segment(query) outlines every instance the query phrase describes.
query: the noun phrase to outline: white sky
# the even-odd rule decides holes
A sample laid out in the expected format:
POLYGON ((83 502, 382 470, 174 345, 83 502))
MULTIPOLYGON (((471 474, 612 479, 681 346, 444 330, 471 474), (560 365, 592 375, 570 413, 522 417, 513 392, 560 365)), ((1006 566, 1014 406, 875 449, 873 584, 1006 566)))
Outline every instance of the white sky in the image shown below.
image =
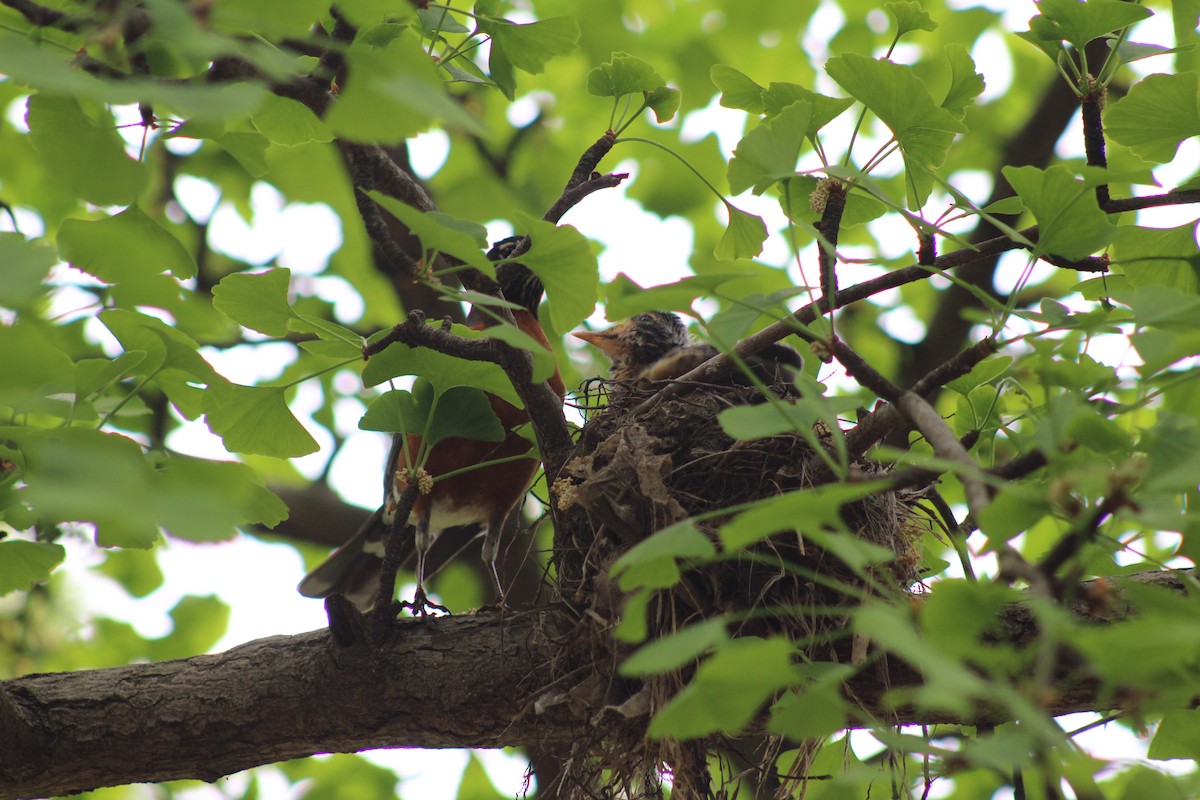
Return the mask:
MULTIPOLYGON (((294 588, 304 570, 295 548, 243 536, 230 544, 198 545, 172 541, 159 549, 159 562, 166 578, 162 589, 136 601, 109 580, 87 569, 101 559, 93 547, 71 546, 65 571, 82 607, 103 608, 105 616, 128 621, 147 637, 170 632, 169 610, 185 595, 217 594, 232 608, 229 629, 215 651, 265 636, 309 631, 326 625, 321 602, 299 597, 294 588)), ((336 302, 338 315, 350 321, 361 312, 361 303, 341 280, 317 275, 341 242, 340 222, 323 204, 285 204, 278 192, 261 182, 252 191, 253 221, 248 224, 207 182, 184 176, 176 185, 186 211, 196 219, 211 220, 210 243, 217 249, 253 264, 272 260, 291 269, 301 290, 336 302)), ((690 226, 680 218, 660 219, 626 198, 624 187, 594 194, 563 220, 606 246, 600 260, 602 281, 624 271, 643 285, 669 283, 691 273, 686 264, 693 244, 690 226)), ((379 751, 370 757, 397 770, 402 796, 430 800, 454 799, 466 751, 379 751)), ((375 503, 387 444, 384 436, 354 432, 359 407, 352 403, 339 411, 351 435, 332 472, 332 483, 349 500, 368 507, 375 503)), ((699 138, 715 130, 727 155, 737 143, 745 117, 741 112, 721 108, 715 101, 682 121, 684 136, 699 138)), ((985 102, 1006 92, 1011 81, 1011 62, 999 34, 986 34, 971 52, 988 83, 985 102)), ((1144 743, 1120 726, 1110 725, 1079 738, 1091 753, 1111 759, 1144 756, 1144 743)), ((510 795, 520 792, 525 760, 496 751, 479 754, 500 792, 510 795)), ((229 455, 202 424, 191 424, 172 436, 171 445, 184 452, 225 459, 229 455)), ((204 354, 225 377, 248 382, 262 377, 262 359, 209 350, 204 354)), ((433 132, 412 142, 413 163, 421 175, 432 175, 447 157, 447 137, 433 132)), ((1156 171, 1166 186, 1174 176, 1192 174, 1200 163, 1200 141, 1189 139, 1174 162, 1156 171)), ((733 200, 740 208, 764 215, 772 231, 781 229, 783 219, 775 201, 746 194, 733 200)), ((905 309, 885 315, 889 331, 910 342, 923 334, 923 324, 905 309)), ((871 225, 879 241, 910 242, 912 232, 905 223, 888 219, 871 225)), ((1033 11, 1032 2, 983 4, 1005 12, 1006 24, 1020 31, 1033 11)), ((1195 208, 1177 207, 1154 211, 1152 225, 1164 228, 1196 219, 1195 208)), ((985 175, 961 173, 955 183, 974 200, 982 200, 991 188, 985 175)), ((259 796, 265 800, 294 796, 285 780, 264 770, 259 796)), ((1140 41, 1170 41, 1163 14, 1137 33, 1140 41)), ((762 261, 781 265, 789 263, 781 236, 769 240, 762 261)), ((821 30, 840 28, 840 12, 833 3, 823 4, 821 30)), ((325 456, 320 454, 298 460, 298 466, 311 476, 320 472, 325 456)), ((315 396, 300 394, 296 411, 302 419, 313 411, 315 396)), ((879 269, 860 267, 845 276, 847 284, 880 273, 879 269)), ((40 236, 39 220, 21 213, 22 232, 40 236)), ((864 754, 875 749, 867 735, 855 734, 855 748, 864 754)), ((534 106, 531 100, 515 104, 510 114, 516 122, 534 106)), ((603 165, 609 171, 637 171, 636 160, 603 165)), ((807 35, 805 49, 818 54, 825 39, 807 35)), ((1014 254, 1002 273, 1019 274, 1023 259, 1014 254)), ((1063 141, 1063 157, 1079 155, 1070 149, 1080 138, 1068 135, 1063 141)), ((331 443, 326 432, 311 424, 310 429, 326 449, 331 443)), ((1140 63, 1150 70, 1168 68, 1169 61, 1153 59, 1140 63)), ((217 796, 211 788, 186 793, 195 800, 217 796)), ((1078 715, 1062 722, 1068 730, 1093 717, 1078 715)), ((9 121, 21 122, 23 103, 7 112, 9 121)), ((225 784, 232 792, 246 780, 236 775, 225 784)), ((629 147, 615 154, 620 157, 643 155, 629 147)), ((602 309, 591 320, 603 324, 602 309)), ((1124 347, 1113 358, 1128 358, 1124 347)), ((960 1, 956 8, 980 4, 960 1)), ((69 292, 59 302, 71 305, 69 292)))

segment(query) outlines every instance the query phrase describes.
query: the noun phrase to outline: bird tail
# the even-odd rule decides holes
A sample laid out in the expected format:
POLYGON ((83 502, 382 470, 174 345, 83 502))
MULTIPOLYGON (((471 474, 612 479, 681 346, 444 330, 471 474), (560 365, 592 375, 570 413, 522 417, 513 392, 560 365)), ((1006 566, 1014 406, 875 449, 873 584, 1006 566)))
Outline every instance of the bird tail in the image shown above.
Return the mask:
MULTIPOLYGON (((350 540, 336 550, 323 562, 306 575, 298 585, 298 592, 305 597, 321 598, 336 594, 346 595, 363 613, 370 610, 376 598, 383 561, 384 548, 389 528, 383 519, 383 508, 372 514, 350 540)), ((411 549, 416 539, 409 531, 415 532, 411 527, 405 531, 406 544, 411 549)))

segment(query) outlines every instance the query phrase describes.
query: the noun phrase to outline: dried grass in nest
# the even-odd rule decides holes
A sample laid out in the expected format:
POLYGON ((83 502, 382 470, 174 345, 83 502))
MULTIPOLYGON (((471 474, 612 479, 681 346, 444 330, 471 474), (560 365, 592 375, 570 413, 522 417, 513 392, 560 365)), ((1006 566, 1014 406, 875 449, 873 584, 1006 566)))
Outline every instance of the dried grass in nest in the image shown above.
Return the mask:
MULTIPOLYGON (((586 608, 584 652, 591 652, 607 709, 590 720, 598 733, 593 740, 578 742, 565 776, 576 796, 661 797, 657 774, 665 763, 675 770, 676 796, 711 796, 706 752, 720 742, 648 741, 641 726, 603 724, 605 715, 619 723, 628 717, 649 719, 690 680, 691 669, 637 681, 618 679, 615 668, 629 653, 612 639, 611 626, 621 615, 625 598, 608 575, 612 563, 630 547, 660 529, 681 520, 813 485, 820 461, 804 437, 792 433, 754 441, 734 441, 722 429, 716 417, 724 409, 763 401, 756 389, 738 386, 704 386, 665 400, 646 411, 637 410, 654 391, 607 384, 609 405, 589 417, 576 451, 555 488, 565 523, 557 533, 555 561, 564 598, 586 608)), ((793 533, 770 537, 741 555, 689 570, 674 588, 657 592, 649 608, 650 638, 658 638, 693 623, 722 614, 741 621, 734 635, 788 634, 814 661, 838 660, 833 641, 844 638, 845 610, 860 592, 903 591, 917 580, 916 539, 923 527, 909 503, 886 492, 843 506, 840 517, 853 535, 890 549, 897 556, 886 570, 866 581, 837 559, 793 533)), ((728 518, 719 514, 698 526, 716 542, 716 529, 728 518)), ((854 468, 864 478, 880 471, 877 466, 862 463, 854 468)), ((831 438, 827 430, 817 438, 827 446, 831 438)))

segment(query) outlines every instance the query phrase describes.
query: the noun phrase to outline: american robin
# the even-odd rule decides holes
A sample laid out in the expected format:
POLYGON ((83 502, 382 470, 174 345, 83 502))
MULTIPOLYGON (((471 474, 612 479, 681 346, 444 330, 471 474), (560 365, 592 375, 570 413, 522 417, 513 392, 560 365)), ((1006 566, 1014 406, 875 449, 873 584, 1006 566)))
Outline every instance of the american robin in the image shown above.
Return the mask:
MULTIPOLYGON (((424 558, 435 537, 446 528, 480 525, 483 535, 482 557, 490 566, 502 602, 503 590, 496 564, 500 533, 506 520, 525 495, 540 463, 536 458, 520 458, 469 470, 473 465, 519 456, 530 451, 530 443, 516 431, 530 419, 525 411, 489 393, 488 400, 506 432, 504 440, 493 442, 460 438, 443 439, 432 448, 424 468, 434 480, 432 491, 417 496, 404 534, 405 557, 416 551, 417 604, 424 603, 424 558)), ((405 439, 398 433, 394 438, 384 477, 384 503, 352 538, 307 575, 298 586, 301 595, 316 598, 342 593, 364 612, 373 606, 381 570, 387 533, 392 526, 392 510, 407 478, 404 461, 405 439)), ((519 264, 508 261, 497 269, 497 279, 506 300, 522 306, 512 312, 518 328, 549 349, 549 343, 535 313, 544 289, 534 273, 519 264)), ((488 255, 495 261, 507 257, 520 236, 498 243, 488 255)), ((417 454, 422 440, 419 434, 407 434, 407 452, 417 454)), ((561 398, 564 394, 564 386, 557 370, 548 382, 561 398)), ((470 326, 478 331, 487 326, 480 321, 470 326)))
MULTIPOLYGON (((576 331, 573 335, 599 348, 611 361, 610 373, 612 380, 618 382, 671 380, 679 377, 718 354, 719 350, 711 344, 692 342, 680 317, 670 312, 653 311, 639 314, 602 331, 576 331)), ((803 358, 791 347, 776 342, 746 360, 746 366, 764 383, 773 385, 779 377, 790 378, 803 369, 803 358)), ((736 374, 729 379, 735 383, 744 382, 744 376, 736 374)))

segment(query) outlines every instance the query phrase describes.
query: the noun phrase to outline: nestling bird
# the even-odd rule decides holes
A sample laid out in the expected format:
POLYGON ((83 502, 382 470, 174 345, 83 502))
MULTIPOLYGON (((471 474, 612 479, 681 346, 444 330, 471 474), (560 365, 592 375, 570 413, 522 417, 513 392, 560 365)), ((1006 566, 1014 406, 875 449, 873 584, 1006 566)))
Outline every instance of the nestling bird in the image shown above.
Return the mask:
MULTIPOLYGON (((424 468, 435 481, 431 492, 417 495, 405 531, 405 556, 416 550, 417 605, 424 604, 424 558, 434 538, 444 530, 455 526, 479 525, 483 532, 482 558, 490 565, 501 603, 504 594, 496 564, 500 533, 508 516, 524 497, 540 463, 536 458, 520 458, 475 469, 466 469, 481 463, 528 454, 531 444, 515 430, 529 421, 527 412, 489 393, 489 402, 505 430, 505 438, 498 442, 459 438, 444 439, 433 447, 424 468)), ((395 435, 384 476, 384 503, 352 538, 306 576, 298 586, 300 594, 313 598, 345 594, 362 612, 371 609, 378 588, 386 540, 397 500, 407 480, 404 458, 404 437, 395 435)), ((535 313, 544 289, 540 281, 524 266, 509 262, 498 267, 497 278, 506 299, 521 306, 512 313, 518 328, 549 349, 549 343, 535 313)), ((488 255, 495 261, 506 257, 521 236, 498 243, 488 255)), ((421 436, 407 433, 407 452, 415 454, 420 450, 421 436)), ((548 382, 561 399, 564 386, 557 370, 548 382)), ((473 324, 473 329, 484 329, 484 324, 473 324)))
MULTIPOLYGON (((719 350, 711 344, 691 342, 681 319, 671 312, 652 311, 640 314, 600 331, 576 331, 573 335, 599 348, 611 361, 610 376, 616 382, 672 380, 679 377, 718 354, 719 350)), ((746 365, 763 383, 771 384, 781 377, 789 379, 804 368, 802 357, 791 347, 776 343, 746 359, 746 365)), ((745 376, 735 373, 729 378, 730 382, 745 383, 745 376)))

